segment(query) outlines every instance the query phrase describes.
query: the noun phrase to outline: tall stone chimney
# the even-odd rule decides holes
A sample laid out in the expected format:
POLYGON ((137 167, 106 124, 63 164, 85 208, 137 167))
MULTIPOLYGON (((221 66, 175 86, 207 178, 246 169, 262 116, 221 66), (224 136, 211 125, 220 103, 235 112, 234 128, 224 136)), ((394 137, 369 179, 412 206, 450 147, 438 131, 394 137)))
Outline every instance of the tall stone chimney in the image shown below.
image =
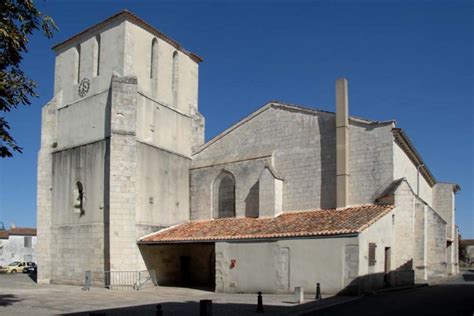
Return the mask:
POLYGON ((337 208, 342 208, 348 206, 349 156, 349 125, 348 102, 348 81, 344 78, 336 79, 336 182, 337 190, 336 194, 337 208))

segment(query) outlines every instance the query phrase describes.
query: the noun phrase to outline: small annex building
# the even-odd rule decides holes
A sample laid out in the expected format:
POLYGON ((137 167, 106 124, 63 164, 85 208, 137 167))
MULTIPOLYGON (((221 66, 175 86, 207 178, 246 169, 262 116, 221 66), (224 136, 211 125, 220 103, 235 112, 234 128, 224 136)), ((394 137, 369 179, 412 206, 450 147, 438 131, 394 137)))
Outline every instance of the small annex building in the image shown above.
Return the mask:
POLYGON ((389 286, 421 282, 458 273, 458 232, 455 223, 455 194, 460 190, 459 185, 437 181, 405 133, 393 120, 379 121, 349 116, 348 81, 342 78, 336 81, 334 112, 275 101, 269 102, 207 142, 204 141, 205 120, 198 108, 198 86, 200 57, 128 11, 122 11, 52 47, 56 55, 54 96, 42 110, 41 148, 38 157, 38 283, 83 284, 85 271, 92 271, 94 282, 112 272, 153 270, 159 285, 201 286, 223 292, 250 292, 289 293, 298 285, 311 292, 319 282, 324 293, 358 292, 389 286))
POLYGON ((36 253, 35 249, 37 240, 35 228, 19 227, 12 225, 11 229, 6 229, 2 226, 0 230, 0 267, 5 266, 15 261, 36 262, 36 253))

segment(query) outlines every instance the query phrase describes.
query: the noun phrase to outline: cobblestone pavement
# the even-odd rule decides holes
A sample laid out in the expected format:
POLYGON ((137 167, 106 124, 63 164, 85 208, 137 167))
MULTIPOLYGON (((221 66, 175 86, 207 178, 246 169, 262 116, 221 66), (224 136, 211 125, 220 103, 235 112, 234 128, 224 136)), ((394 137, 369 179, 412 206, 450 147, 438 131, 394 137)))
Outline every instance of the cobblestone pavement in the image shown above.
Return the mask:
MULTIPOLYGON (((211 299, 213 303, 213 315, 256 315, 256 306, 257 298, 256 294, 230 294, 216 293, 194 289, 169 287, 152 287, 137 291, 114 291, 101 288, 93 288, 89 291, 83 291, 80 286, 54 285, 41 285, 34 283, 26 274, 8 275, 0 275, 0 315, 41 315, 64 314, 87 315, 92 311, 98 315, 155 315, 157 303, 162 305, 163 315, 199 315, 199 299, 211 299)), ((266 315, 292 315, 318 308, 353 300, 353 297, 330 297, 314 303, 313 297, 308 294, 305 298, 306 302, 302 304, 294 304, 294 295, 276 295, 264 294, 263 299, 266 315)))

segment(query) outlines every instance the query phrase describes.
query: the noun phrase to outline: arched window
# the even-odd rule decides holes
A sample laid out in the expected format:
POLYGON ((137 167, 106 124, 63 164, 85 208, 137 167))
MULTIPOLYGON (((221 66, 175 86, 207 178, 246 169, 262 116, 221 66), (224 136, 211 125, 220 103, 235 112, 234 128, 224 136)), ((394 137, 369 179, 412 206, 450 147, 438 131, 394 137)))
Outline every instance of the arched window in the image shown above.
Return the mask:
POLYGON ((214 217, 221 218, 231 217, 235 217, 235 180, 233 175, 230 172, 224 171, 215 179, 213 189, 214 199, 214 217))
POLYGON ((76 49, 75 67, 77 74, 76 72, 76 77, 75 79, 76 83, 79 83, 80 81, 81 61, 81 49, 80 44, 78 44, 75 49, 76 49))
POLYGON ((84 203, 85 199, 84 190, 82 183, 78 180, 75 185, 74 192, 74 208, 76 213, 81 213, 81 215, 84 211, 84 203))
POLYGON ((178 52, 174 51, 173 55, 172 72, 172 86, 173 100, 173 104, 177 106, 178 90, 178 77, 179 65, 178 52))
POLYGON ((150 73, 150 78, 156 78, 157 76, 158 56, 158 42, 156 38, 155 37, 152 41, 151 50, 150 73))
POLYGON ((101 43, 101 39, 100 35, 97 35, 95 38, 96 41, 94 49, 95 48, 94 56, 95 58, 95 65, 94 74, 97 76, 101 75, 100 74, 100 59, 101 43))

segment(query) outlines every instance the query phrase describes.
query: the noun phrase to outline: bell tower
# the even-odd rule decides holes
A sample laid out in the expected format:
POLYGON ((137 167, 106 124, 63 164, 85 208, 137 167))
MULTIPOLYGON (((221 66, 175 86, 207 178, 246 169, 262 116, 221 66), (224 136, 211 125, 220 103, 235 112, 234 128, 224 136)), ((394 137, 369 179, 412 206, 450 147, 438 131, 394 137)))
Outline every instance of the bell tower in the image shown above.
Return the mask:
POLYGON ((198 68, 201 58, 185 49, 179 44, 128 11, 122 11, 52 47, 56 55, 54 97, 43 107, 42 118, 41 146, 38 157, 38 186, 37 201, 39 282, 81 284, 86 270, 98 272, 128 270, 141 270, 145 267, 136 243, 137 238, 153 231, 189 219, 189 170, 192 151, 204 142, 204 119, 198 110, 198 68), (63 262, 59 268, 55 262, 63 262))

